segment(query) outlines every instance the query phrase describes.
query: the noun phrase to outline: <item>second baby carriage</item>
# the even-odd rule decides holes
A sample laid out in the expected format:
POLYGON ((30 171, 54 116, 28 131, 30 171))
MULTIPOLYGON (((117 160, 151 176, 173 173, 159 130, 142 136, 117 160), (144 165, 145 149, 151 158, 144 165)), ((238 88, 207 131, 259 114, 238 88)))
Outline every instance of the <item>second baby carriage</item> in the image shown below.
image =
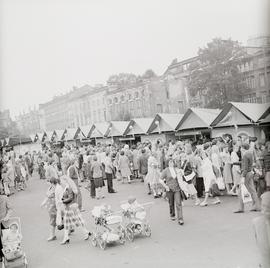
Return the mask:
POLYGON ((146 218, 147 214, 145 208, 146 206, 154 204, 151 202, 142 205, 138 203, 135 197, 129 197, 128 202, 124 204, 121 205, 122 210, 124 216, 126 220, 125 228, 126 236, 129 241, 133 241, 135 235, 139 235, 141 234, 146 236, 149 237, 151 236, 151 228, 146 218))
POLYGON ((94 217, 96 228, 97 229, 93 232, 92 241, 93 246, 98 246, 102 249, 104 250, 106 248, 107 244, 118 242, 121 244, 125 244, 125 230, 123 226, 122 225, 122 216, 114 214, 111 209, 110 206, 106 205, 101 205, 103 206, 98 206, 93 208, 92 212, 92 216, 94 217))

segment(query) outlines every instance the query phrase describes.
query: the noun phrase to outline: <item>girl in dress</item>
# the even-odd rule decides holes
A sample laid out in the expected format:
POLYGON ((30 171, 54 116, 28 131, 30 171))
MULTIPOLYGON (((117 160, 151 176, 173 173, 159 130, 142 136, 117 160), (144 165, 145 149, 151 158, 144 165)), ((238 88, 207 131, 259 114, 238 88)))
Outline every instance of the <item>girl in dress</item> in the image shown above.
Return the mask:
POLYGON ((145 179, 145 182, 150 185, 150 187, 154 195, 154 199, 155 198, 161 197, 162 193, 160 185, 160 175, 161 175, 158 169, 158 162, 156 158, 156 154, 154 153, 149 157, 148 162, 148 172, 145 179))
MULTIPOLYGON (((205 190, 205 197, 204 201, 199 205, 202 206, 206 206, 208 205, 208 201, 209 193, 213 185, 216 184, 216 177, 213 171, 212 163, 207 154, 205 153, 207 152, 202 151, 201 155, 202 161, 202 166, 201 164, 203 178, 204 182, 205 190)), ((213 204, 218 204, 221 202, 219 198, 217 197, 215 193, 213 193, 213 197, 216 199, 213 202, 213 204)))
POLYGON ((227 193, 230 193, 230 189, 231 185, 233 182, 232 177, 231 162, 231 158, 230 154, 228 150, 228 148, 227 146, 223 148, 223 152, 221 154, 222 161, 224 166, 223 167, 223 176, 225 183, 225 185, 227 193))
POLYGON ((236 196, 238 195, 238 189, 240 184, 241 178, 240 160, 238 153, 239 150, 239 146, 234 144, 233 151, 231 154, 232 172, 233 182, 233 186, 229 193, 230 194, 236 196))

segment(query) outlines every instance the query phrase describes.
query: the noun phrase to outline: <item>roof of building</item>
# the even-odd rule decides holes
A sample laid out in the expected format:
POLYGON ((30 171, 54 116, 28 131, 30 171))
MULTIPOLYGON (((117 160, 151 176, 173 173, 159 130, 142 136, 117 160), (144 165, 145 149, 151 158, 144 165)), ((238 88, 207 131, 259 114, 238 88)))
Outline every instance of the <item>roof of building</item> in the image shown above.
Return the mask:
POLYGON ((80 128, 76 127, 78 128, 67 128, 64 132, 62 136, 62 140, 73 140, 77 138, 78 132, 80 132, 80 128))
POLYGON ((270 123, 270 114, 268 114, 269 115, 264 118, 265 119, 260 120, 260 124, 270 123))
POLYGON ((270 103, 259 104, 255 103, 248 103, 234 102, 230 102, 225 105, 225 106, 214 121, 212 122, 211 126, 215 126, 228 114, 230 110, 234 107, 252 123, 256 123, 266 114, 269 109, 270 103))
POLYGON ((93 123, 92 125, 88 125, 80 127, 81 130, 85 138, 88 138, 91 130, 93 126, 93 123))
POLYGON ((183 114, 174 114, 160 113, 156 115, 153 120, 147 131, 147 133, 163 132, 174 131, 177 126, 181 120, 183 116, 183 114))
POLYGON ((219 114, 221 110, 217 109, 213 109, 197 108, 189 108, 186 112, 181 120, 178 124, 176 128, 176 130, 192 129, 197 128, 209 128, 211 124, 219 114), (190 118, 191 122, 186 123, 188 118, 190 118), (190 117, 192 116, 192 113, 194 117, 190 117))
POLYGON ((91 128, 90 138, 97 138, 104 137, 110 125, 108 122, 100 122, 98 123, 94 123, 92 129, 91 128))
POLYGON ((131 121, 111 121, 110 124, 109 129, 108 127, 107 131, 105 135, 109 137, 120 136, 122 136, 124 133, 126 129, 130 122, 131 121))
POLYGON ((153 120, 153 118, 133 118, 129 123, 123 135, 131 135, 142 134, 146 134, 153 120))

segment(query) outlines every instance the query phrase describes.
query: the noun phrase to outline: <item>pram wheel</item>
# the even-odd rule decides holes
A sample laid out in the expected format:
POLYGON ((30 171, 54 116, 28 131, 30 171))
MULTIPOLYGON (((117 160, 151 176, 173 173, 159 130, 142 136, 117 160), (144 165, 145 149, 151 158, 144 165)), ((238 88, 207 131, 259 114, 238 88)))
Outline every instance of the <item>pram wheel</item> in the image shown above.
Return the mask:
POLYGON ((123 245, 123 243, 124 245, 126 241, 125 236, 125 232, 123 229, 122 232, 120 234, 119 243, 123 245))
POLYGON ((107 245, 106 241, 101 238, 99 242, 99 245, 102 250, 105 250, 107 245))
POLYGON ((126 232, 126 236, 127 238, 131 243, 134 239, 134 233, 131 227, 127 227, 126 232))
POLYGON ((145 236, 150 237, 151 235, 151 229, 149 224, 146 224, 145 227, 145 231, 144 229, 145 236))
POLYGON ((98 245, 97 240, 97 239, 96 235, 93 235, 93 237, 91 241, 92 245, 95 247, 97 247, 97 243, 98 245))

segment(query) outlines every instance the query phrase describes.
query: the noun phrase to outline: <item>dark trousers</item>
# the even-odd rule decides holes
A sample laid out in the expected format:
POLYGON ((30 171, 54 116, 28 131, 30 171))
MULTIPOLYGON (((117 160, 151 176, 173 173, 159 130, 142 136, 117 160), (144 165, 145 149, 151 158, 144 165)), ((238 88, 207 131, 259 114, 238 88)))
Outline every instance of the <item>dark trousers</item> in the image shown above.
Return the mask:
POLYGON ((6 229, 5 228, 1 222, 0 231, 0 261, 4 256, 4 255, 2 251, 3 247, 2 242, 2 229, 6 229))
POLYGON ((113 174, 107 173, 106 172, 107 185, 108 193, 112 193, 114 191, 113 186, 113 174))
POLYGON ((91 179, 90 182, 90 196, 94 198, 96 195, 96 189, 95 184, 93 179, 91 179))
POLYGON ((180 191, 173 192, 171 190, 167 192, 168 201, 169 201, 170 216, 173 217, 175 216, 175 206, 176 208, 177 218, 178 222, 179 220, 183 220, 182 204, 181 200, 181 196, 180 191))
POLYGON ((203 196, 204 186, 203 178, 201 177, 196 177, 196 187, 198 199, 199 198, 203 196))

